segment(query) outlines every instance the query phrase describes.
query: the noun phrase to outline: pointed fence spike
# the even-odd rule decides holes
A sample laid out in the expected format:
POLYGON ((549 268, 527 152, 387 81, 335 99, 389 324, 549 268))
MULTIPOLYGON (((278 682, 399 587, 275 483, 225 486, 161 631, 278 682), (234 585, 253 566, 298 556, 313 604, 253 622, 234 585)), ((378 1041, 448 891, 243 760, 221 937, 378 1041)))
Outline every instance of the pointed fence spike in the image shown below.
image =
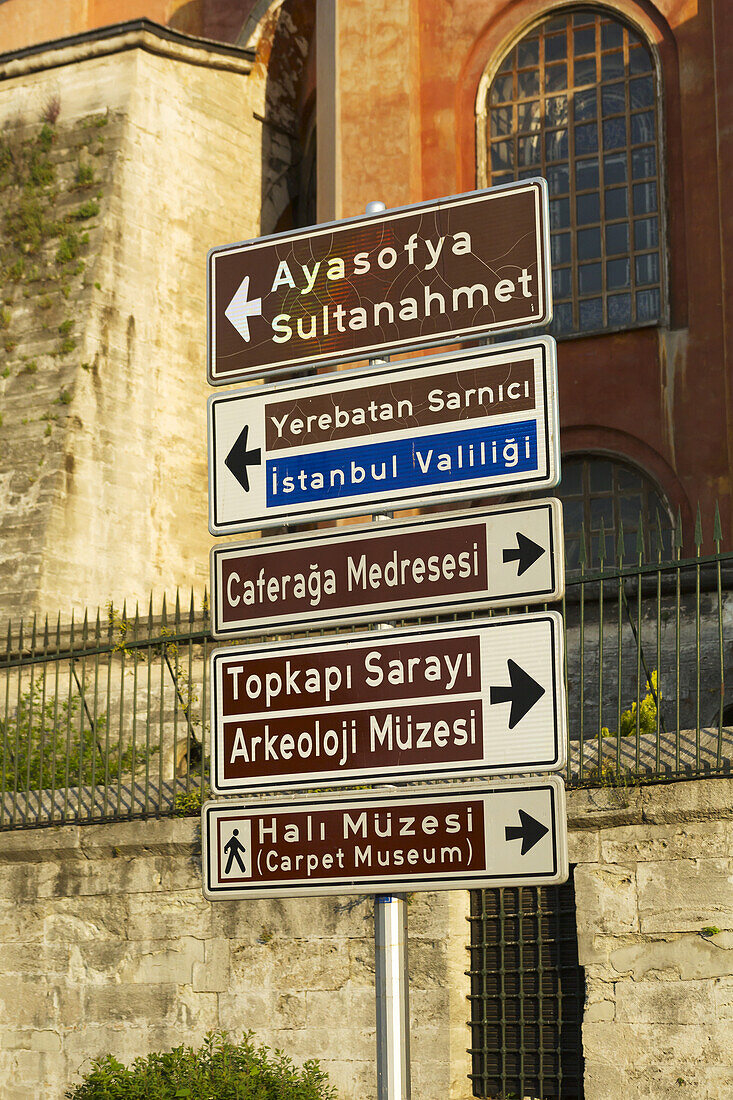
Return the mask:
POLYGON ((59 649, 60 647, 61 621, 61 615, 60 610, 57 615, 56 636, 56 648, 59 649))
POLYGON ((584 569, 587 564, 588 559, 587 557, 586 534, 584 521, 582 521, 580 527, 579 560, 579 566, 584 569))
POLYGON ((192 585, 190 595, 189 618, 189 623, 193 624, 195 616, 195 611, 194 594, 193 587, 192 585))
POLYGON ((31 637, 31 648, 35 650, 36 642, 37 620, 37 614, 34 613, 32 622, 31 637))
POLYGON ((720 544, 722 540, 722 527, 718 502, 716 499, 714 518, 714 533, 713 537, 716 544, 716 553, 720 553, 720 544))
POLYGON ((698 500, 696 515, 694 537, 695 544, 698 556, 700 556, 701 549, 703 541, 702 522, 700 504, 698 500))
POLYGON ((43 643, 44 649, 47 649, 49 644, 49 628, 48 615, 46 613, 44 623, 44 641, 43 643))
POLYGON ((85 610, 83 623, 82 630, 82 638, 84 643, 86 643, 88 639, 88 613, 86 609, 85 610))
POLYGON ((664 530, 662 524, 662 514, 659 509, 656 514, 658 539, 658 560, 660 563, 663 559, 665 539, 664 538, 664 530))
POLYGON ((625 554, 625 549, 623 525, 622 520, 619 520, 618 535, 616 542, 617 563, 620 568, 622 566, 625 554))
POLYGON ((678 552, 678 555, 681 554, 682 546, 682 520, 680 507, 678 506, 677 510, 676 525, 674 529, 673 543, 674 547, 678 552))
POLYGON ((164 591, 163 597, 161 615, 161 625, 167 628, 167 612, 166 595, 164 591))
POLYGON ((640 564, 642 562, 644 555, 644 521, 643 514, 640 510, 638 521, 638 524, 636 534, 636 554, 640 564))

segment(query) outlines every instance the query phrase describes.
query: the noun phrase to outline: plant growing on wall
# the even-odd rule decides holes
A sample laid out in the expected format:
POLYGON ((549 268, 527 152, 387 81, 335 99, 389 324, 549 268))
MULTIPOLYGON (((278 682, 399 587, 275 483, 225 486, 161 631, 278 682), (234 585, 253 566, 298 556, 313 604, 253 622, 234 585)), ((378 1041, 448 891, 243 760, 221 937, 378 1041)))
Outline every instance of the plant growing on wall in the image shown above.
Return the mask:
MULTIPOLYGON (((176 633, 181 625, 180 607, 177 598, 175 617, 176 629, 170 629, 164 624, 160 626, 159 638, 162 642, 159 652, 171 678, 176 694, 177 704, 182 712, 188 730, 185 763, 186 769, 191 771, 202 762, 202 746, 203 732, 197 731, 196 727, 203 724, 203 718, 195 715, 195 705, 199 699, 190 670, 186 670, 181 660, 179 644, 176 640, 176 633)), ((134 620, 128 617, 125 610, 119 613, 110 600, 107 606, 108 623, 115 636, 114 651, 132 655, 130 647, 132 640, 140 635, 140 621, 137 612, 134 620)), ((139 646, 135 652, 135 659, 142 663, 152 655, 139 646)), ((191 809, 186 803, 184 814, 191 809)), ((165 599, 162 613, 165 620, 165 599)), ((180 808, 176 800, 176 812, 180 808)), ((150 623, 147 631, 150 638, 150 623)))
MULTIPOLYGON (((638 722, 640 735, 651 734, 656 734, 658 705, 657 670, 653 670, 647 682, 647 691, 638 709, 638 722)), ((636 735, 637 723, 637 701, 633 700, 630 708, 621 712, 619 733, 622 737, 636 735)), ((602 727, 602 733, 604 737, 617 735, 606 727, 602 727)))
MULTIPOLYGON (((37 680, 21 697, 14 714, 0 720, 0 781, 3 790, 38 790, 65 786, 98 784, 129 772, 132 764, 132 745, 122 750, 119 745, 106 745, 107 716, 100 715, 91 720, 86 713, 80 714, 80 696, 74 693, 63 699, 54 694, 44 696, 43 680, 37 680)), ((140 763, 147 750, 137 749, 135 762, 140 763)))
POLYGON ((208 1034, 199 1050, 182 1045, 169 1052, 137 1058, 128 1069, 111 1055, 96 1059, 81 1084, 66 1091, 67 1100, 182 1100, 321 1100, 336 1100, 336 1093, 316 1060, 306 1061, 301 1069, 280 1051, 270 1052, 266 1046, 255 1046, 250 1031, 237 1043, 230 1041, 224 1031, 208 1034))

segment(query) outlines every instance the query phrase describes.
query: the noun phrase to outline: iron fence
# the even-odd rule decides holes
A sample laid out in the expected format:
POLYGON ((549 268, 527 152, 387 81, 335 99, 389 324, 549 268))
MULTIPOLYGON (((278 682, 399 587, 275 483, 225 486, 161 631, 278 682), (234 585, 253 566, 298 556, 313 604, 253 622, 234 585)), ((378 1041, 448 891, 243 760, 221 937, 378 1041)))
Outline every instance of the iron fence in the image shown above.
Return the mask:
MULTIPOLYGON (((196 601, 192 593, 187 607, 150 604, 146 613, 111 606, 83 620, 9 623, 0 657, 0 829, 166 815, 195 805, 208 779, 209 731, 206 668, 213 647, 207 597, 196 601)), ((703 555, 699 518, 693 555, 685 558, 677 542, 671 560, 644 561, 640 534, 630 562, 622 531, 594 540, 600 553, 589 570, 581 553, 579 566, 568 578, 563 603, 569 714, 567 780, 570 785, 608 785, 730 773, 733 756, 733 699, 725 696, 726 676, 733 660, 733 553, 720 552, 720 526, 716 514, 714 554, 703 555)))
POLYGON ((207 685, 205 671, 211 640, 206 597, 197 609, 192 593, 188 610, 184 612, 178 599, 171 614, 164 599, 157 615, 151 599, 147 615, 109 606, 104 614, 78 622, 8 623, 5 652, 0 655, 0 828, 108 820, 172 813, 206 783, 207 685))
POLYGON ((570 784, 616 783, 729 774, 733 755, 733 699, 726 696, 726 677, 733 664, 733 553, 720 551, 721 531, 717 508, 714 523, 714 554, 703 555, 703 535, 699 510, 694 535, 694 556, 683 558, 681 541, 675 533, 672 560, 645 561, 643 531, 639 523, 630 557, 622 530, 597 539, 597 565, 587 570, 582 545, 579 566, 568 578, 563 605, 565 630, 569 725, 567 780, 570 784))

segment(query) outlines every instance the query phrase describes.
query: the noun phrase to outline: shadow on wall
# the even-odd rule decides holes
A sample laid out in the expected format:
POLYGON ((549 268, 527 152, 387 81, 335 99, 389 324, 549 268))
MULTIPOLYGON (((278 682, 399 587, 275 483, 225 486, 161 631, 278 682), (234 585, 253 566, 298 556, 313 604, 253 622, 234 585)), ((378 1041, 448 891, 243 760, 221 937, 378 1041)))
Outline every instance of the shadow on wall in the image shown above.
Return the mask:
POLYGON ((250 41, 256 48, 255 72, 259 67, 265 82, 265 116, 257 116, 262 126, 262 165, 261 232, 265 234, 287 230, 303 221, 298 215, 300 194, 307 182, 304 166, 304 150, 307 118, 313 97, 309 93, 312 71, 312 50, 315 28, 315 0, 285 0, 270 6, 250 41))

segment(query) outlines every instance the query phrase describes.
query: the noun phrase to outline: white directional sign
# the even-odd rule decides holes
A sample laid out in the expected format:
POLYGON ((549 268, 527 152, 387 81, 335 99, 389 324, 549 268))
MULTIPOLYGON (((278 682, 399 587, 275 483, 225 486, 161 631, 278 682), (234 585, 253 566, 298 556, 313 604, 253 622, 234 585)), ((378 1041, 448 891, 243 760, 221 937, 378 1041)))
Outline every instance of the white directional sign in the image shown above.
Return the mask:
POLYGON ((563 676, 562 619, 556 611, 380 632, 244 646, 214 651, 211 668, 212 726, 211 786, 219 794, 310 786, 555 770, 565 762, 566 712, 563 676))
POLYGON ((205 898, 215 900, 469 888, 563 883, 568 876, 565 794, 563 780, 554 777, 458 787, 436 787, 384 793, 365 792, 357 796, 322 796, 316 800, 242 802, 235 800, 205 803, 202 810, 202 856, 205 898))
POLYGON ((214 547, 211 556, 212 628, 215 638, 231 638, 272 629, 299 629, 466 610, 559 600, 564 590, 562 510, 559 500, 549 499, 413 518, 387 524, 319 530, 214 547))
POLYGON ((234 382, 315 363, 336 363, 373 356, 381 351, 453 342, 483 333, 546 324, 552 315, 547 185, 544 179, 531 179, 490 189, 212 249, 208 259, 208 376, 213 384, 234 382))
POLYGON ((212 535, 254 530, 296 519, 312 521, 332 516, 361 515, 381 507, 404 507, 470 498, 483 494, 553 487, 559 479, 555 343, 549 336, 537 339, 430 358, 217 395, 209 399, 209 524, 212 535))

